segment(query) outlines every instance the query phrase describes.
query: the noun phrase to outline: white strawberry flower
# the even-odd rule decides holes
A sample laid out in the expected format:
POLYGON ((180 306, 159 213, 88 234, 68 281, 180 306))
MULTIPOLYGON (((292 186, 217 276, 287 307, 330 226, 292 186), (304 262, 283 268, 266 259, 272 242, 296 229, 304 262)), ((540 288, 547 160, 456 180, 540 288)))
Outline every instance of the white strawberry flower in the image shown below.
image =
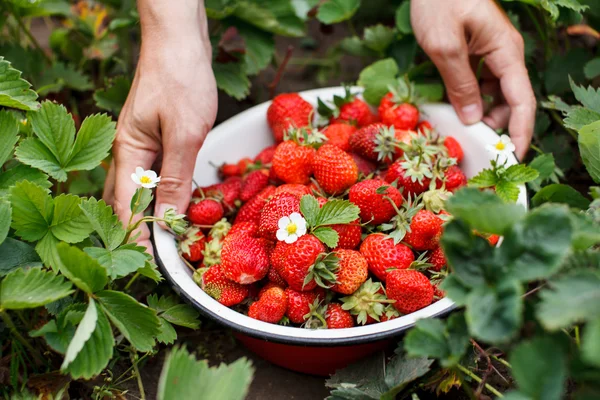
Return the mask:
POLYGON ((156 187, 159 182, 161 178, 155 172, 151 170, 145 170, 141 167, 137 167, 135 171, 131 176, 132 180, 137 184, 145 188, 152 188, 156 187))
POLYGON ((276 236, 279 241, 284 241, 289 244, 294 243, 300 237, 306 234, 307 230, 306 221, 299 212, 295 212, 287 216, 285 216, 279 219, 278 224, 278 229, 276 233, 276 236))
POLYGON ((495 143, 487 145, 486 148, 489 152, 497 156, 499 163, 504 163, 508 159, 509 155, 515 151, 515 146, 508 135, 505 134, 500 136, 498 140, 495 143))

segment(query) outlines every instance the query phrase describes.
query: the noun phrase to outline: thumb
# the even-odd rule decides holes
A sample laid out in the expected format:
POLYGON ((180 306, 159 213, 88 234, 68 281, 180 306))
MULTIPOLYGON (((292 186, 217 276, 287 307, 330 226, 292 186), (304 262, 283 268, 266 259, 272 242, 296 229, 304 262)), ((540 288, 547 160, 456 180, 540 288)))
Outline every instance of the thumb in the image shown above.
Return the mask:
POLYGON ((449 99, 463 123, 468 124, 472 124, 480 121, 483 116, 483 109, 479 86, 476 78, 470 65, 467 44, 463 42, 457 44, 440 46, 430 53, 430 57, 439 70, 445 84, 449 99))

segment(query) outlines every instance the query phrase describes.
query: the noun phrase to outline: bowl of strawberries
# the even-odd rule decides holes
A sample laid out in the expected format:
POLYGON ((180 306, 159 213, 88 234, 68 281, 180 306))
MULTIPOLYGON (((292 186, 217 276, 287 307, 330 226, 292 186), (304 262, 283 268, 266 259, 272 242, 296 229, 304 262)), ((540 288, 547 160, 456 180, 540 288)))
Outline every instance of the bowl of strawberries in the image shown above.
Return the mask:
MULTIPOLYGON (((361 99, 361 88, 334 87, 278 95, 272 101, 254 107, 213 128, 198 156, 193 178, 197 185, 187 213, 191 228, 178 238, 154 224, 153 235, 157 264, 177 292, 205 315, 232 329, 242 344, 273 363, 304 373, 326 375, 373 352, 384 349, 420 318, 446 315, 454 306, 439 287, 446 274, 446 261, 439 243, 445 223, 451 216, 444 209, 444 201, 495 158, 485 149, 498 141, 498 135, 483 123, 464 127, 449 104, 413 104, 394 90, 383 97, 378 108, 372 108, 361 99)), ((521 186, 518 202, 527 206, 525 187, 521 186)), ((515 157, 509 153, 507 165, 518 163, 515 157)), ((499 237, 488 237, 491 246, 497 244, 499 237)))

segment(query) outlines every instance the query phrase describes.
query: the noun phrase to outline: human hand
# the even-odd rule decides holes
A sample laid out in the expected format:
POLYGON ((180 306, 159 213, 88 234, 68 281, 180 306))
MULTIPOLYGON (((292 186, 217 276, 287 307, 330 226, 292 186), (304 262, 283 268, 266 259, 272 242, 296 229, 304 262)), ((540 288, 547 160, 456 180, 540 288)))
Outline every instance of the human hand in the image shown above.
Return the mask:
MULTIPOLYGON (((199 15, 194 15, 193 7, 198 7, 198 1, 182 1, 184 14, 178 14, 176 7, 160 8, 162 0, 138 2, 142 24, 142 45, 140 58, 131 89, 118 121, 112 161, 103 196, 113 208, 125 226, 130 218, 130 201, 138 185, 132 181, 131 175, 138 166, 148 170, 158 161, 163 161, 160 170, 161 180, 156 193, 155 215, 162 218, 166 209, 173 208, 179 213, 185 213, 191 194, 193 172, 197 154, 216 117, 217 105, 217 89, 211 66, 211 49, 206 30, 206 18, 202 9, 198 10, 199 15), (173 21, 169 24, 163 20, 168 17, 173 21)), ((143 224, 137 243, 152 252, 148 227, 143 224)))
POLYGON ((523 38, 511 23, 506 15, 493 0, 412 0, 411 5, 411 21, 416 38, 420 45, 437 67, 444 81, 449 98, 463 123, 471 124, 482 120, 494 129, 508 127, 511 138, 516 147, 517 157, 521 159, 526 155, 532 135, 535 121, 536 101, 525 65, 523 38), (470 63, 470 56, 484 57, 486 69, 482 75, 481 90, 470 63), (481 94, 496 95, 497 102, 484 118, 481 94))

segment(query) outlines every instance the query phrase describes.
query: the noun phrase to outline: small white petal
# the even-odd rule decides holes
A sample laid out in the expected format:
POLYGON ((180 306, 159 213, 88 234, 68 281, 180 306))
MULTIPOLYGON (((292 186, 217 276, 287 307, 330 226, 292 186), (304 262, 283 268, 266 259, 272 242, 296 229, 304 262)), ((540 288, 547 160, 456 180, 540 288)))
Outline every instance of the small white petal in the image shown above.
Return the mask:
POLYGON ((276 236, 279 241, 283 241, 286 240, 289 235, 286 229, 280 229, 276 231, 276 236))
POLYGON ((143 168, 138 166, 135 170, 135 173, 140 179, 143 175, 144 177, 145 172, 143 168))
POLYGON ((148 189, 156 187, 156 184, 152 182, 148 183, 142 183, 141 186, 145 188, 150 188, 148 189))
POLYGON ((296 234, 299 238, 300 237, 306 234, 307 230, 306 226, 304 223, 303 225, 298 225, 297 227, 296 234))
POLYGON ((157 177, 157 175, 155 171, 151 170, 147 170, 146 172, 145 170, 145 175, 152 180, 155 180, 157 177))
POLYGON ((131 177, 134 182, 135 183, 139 185, 141 185, 141 182, 139 177, 134 173, 132 173, 131 177))
POLYGON ((508 135, 504 134, 500 136, 500 142, 501 142, 506 145, 507 144, 512 143, 510 137, 508 135))
POLYGON ((286 216, 282 217, 281 217, 278 222, 278 228, 283 229, 287 228, 287 227, 291 222, 290 218, 286 216))
POLYGON ((512 143, 508 143, 506 146, 506 147, 505 151, 510 152, 511 152, 511 153, 515 151, 515 145, 512 143))
POLYGON ((304 219, 301 214, 297 212, 293 212, 289 217, 292 222, 297 224, 298 223, 301 221, 304 221, 304 219))
POLYGON ((307 224, 305 219, 301 218, 303 219, 297 220, 299 221, 294 221, 299 229, 301 227, 305 229, 306 229, 307 224))
POLYGON ((299 237, 295 234, 291 234, 285 239, 285 243, 290 244, 295 243, 298 238, 299 237))
POLYGON ((153 180, 157 183, 159 183, 161 179, 161 178, 159 175, 158 177, 153 180))

